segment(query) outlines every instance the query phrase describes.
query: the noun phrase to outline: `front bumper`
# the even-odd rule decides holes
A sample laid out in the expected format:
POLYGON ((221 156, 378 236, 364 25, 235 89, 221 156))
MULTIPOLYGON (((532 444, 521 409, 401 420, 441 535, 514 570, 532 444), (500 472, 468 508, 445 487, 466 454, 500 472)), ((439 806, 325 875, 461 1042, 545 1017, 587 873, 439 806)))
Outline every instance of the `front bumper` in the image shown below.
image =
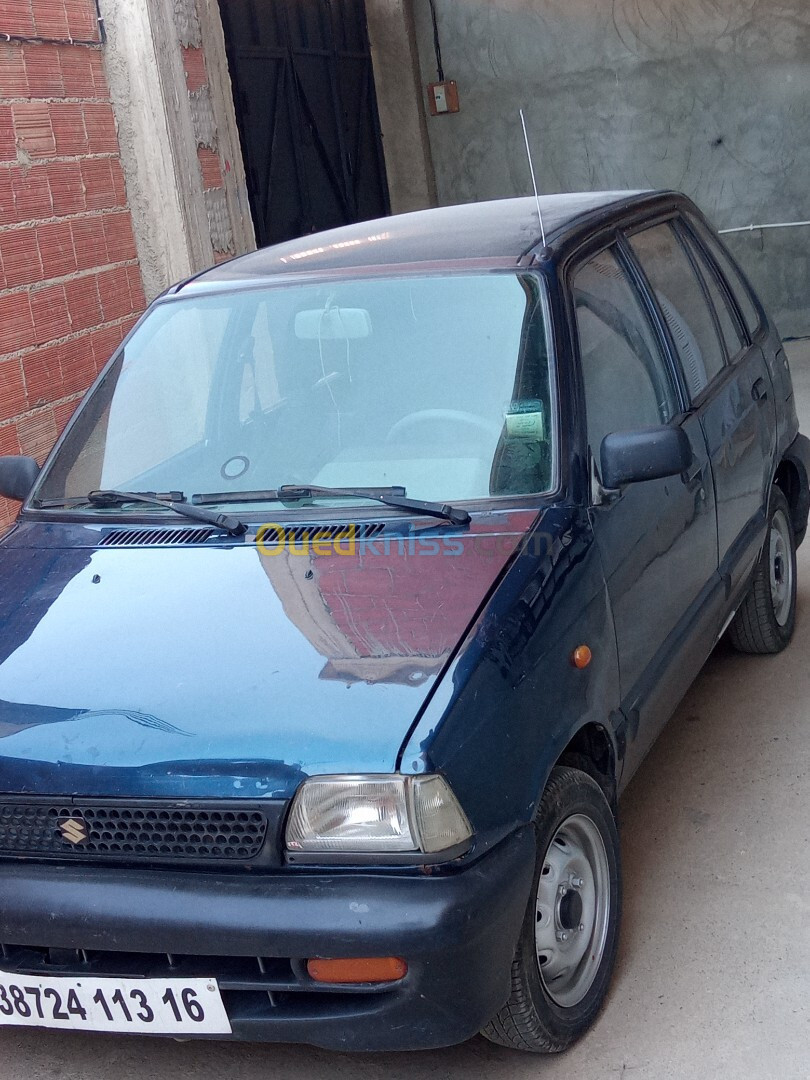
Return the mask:
POLYGON ((509 996, 510 967, 530 891, 535 859, 534 831, 525 826, 469 867, 455 873, 284 873, 260 876, 232 876, 172 871, 6 863, 0 869, 3 897, 0 906, 1 968, 23 973, 179 976, 199 974, 218 978, 236 1039, 301 1043, 352 1051, 424 1049, 456 1044, 477 1033, 509 996), (388 956, 404 957, 410 968, 402 981, 383 987, 325 987, 311 981, 305 970, 308 957, 388 956))

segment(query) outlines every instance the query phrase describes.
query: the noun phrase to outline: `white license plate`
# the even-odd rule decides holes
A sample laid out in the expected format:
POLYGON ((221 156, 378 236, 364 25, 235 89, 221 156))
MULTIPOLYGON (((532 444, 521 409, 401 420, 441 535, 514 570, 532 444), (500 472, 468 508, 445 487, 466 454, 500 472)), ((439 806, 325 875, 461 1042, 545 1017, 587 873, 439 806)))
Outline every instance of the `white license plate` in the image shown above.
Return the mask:
POLYGON ((0 1024, 115 1032, 146 1033, 166 1035, 230 1034, 231 1026, 215 979, 141 979, 49 977, 43 978, 0 971, 0 1024))

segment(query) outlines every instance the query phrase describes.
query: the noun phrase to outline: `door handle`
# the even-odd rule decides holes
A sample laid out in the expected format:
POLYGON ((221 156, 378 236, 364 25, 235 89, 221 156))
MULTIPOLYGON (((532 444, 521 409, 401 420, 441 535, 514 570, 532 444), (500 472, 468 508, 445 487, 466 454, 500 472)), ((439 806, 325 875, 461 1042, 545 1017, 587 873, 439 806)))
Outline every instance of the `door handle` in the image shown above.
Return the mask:
POLYGON ((753 400, 757 402, 761 401, 767 398, 767 385, 764 377, 759 377, 754 383, 751 389, 751 395, 753 400))

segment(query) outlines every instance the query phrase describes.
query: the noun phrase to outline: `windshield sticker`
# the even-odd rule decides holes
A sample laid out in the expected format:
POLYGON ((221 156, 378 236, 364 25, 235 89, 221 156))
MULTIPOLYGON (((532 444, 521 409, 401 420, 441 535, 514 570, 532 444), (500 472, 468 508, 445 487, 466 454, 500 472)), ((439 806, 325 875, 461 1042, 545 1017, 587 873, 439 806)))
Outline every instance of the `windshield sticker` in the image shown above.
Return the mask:
POLYGON ((507 437, 541 441, 545 439, 545 428, 542 402, 538 400, 526 400, 512 403, 505 417, 507 437))

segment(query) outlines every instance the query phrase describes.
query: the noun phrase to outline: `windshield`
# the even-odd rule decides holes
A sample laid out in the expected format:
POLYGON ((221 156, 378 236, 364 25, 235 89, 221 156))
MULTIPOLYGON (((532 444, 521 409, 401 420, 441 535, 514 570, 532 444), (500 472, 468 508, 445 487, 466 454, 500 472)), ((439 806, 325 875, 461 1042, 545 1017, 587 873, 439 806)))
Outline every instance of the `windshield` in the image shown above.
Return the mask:
POLYGON ((254 492, 289 485, 339 487, 398 487, 417 499, 453 501, 544 492, 552 485, 553 437, 547 331, 541 279, 531 274, 488 272, 302 283, 169 300, 153 308, 82 408, 36 490, 33 505, 85 496, 96 489, 197 494, 254 492))

